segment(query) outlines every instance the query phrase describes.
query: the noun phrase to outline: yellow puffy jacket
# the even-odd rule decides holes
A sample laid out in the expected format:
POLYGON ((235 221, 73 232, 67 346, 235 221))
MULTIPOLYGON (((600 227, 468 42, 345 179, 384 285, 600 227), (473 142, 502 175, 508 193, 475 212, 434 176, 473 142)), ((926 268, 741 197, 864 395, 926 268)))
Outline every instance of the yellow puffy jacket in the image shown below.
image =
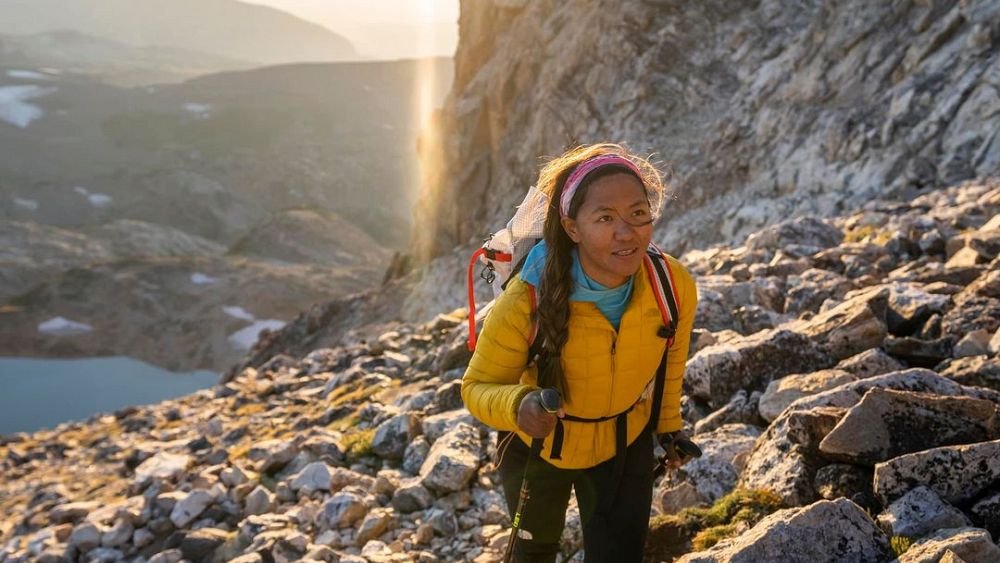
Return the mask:
MULTIPOLYGON (((567 342, 562 351, 561 360, 568 387, 568 399, 562 407, 567 414, 588 419, 617 415, 632 406, 652 384, 667 341, 657 334, 664 322, 644 268, 635 277, 632 295, 617 332, 593 303, 571 301, 567 342)), ((477 419, 498 430, 515 431, 526 444, 532 439, 516 427, 516 412, 524 395, 537 388, 537 369, 527 366, 530 334, 532 329, 531 304, 527 283, 515 275, 486 318, 475 352, 463 377, 462 396, 468 409, 477 419)), ((680 402, 683 377, 698 297, 695 283, 690 273, 673 257, 667 256, 676 287, 679 320, 674 341, 669 350, 665 384, 657 433, 681 430, 680 402)), ((615 423, 613 419, 597 423, 564 421, 565 432, 561 460, 548 459, 553 434, 545 439, 542 452, 548 462, 558 467, 575 469, 592 467, 615 456, 615 423)), ((646 398, 637 404, 627 418, 627 443, 632 443, 649 421, 652 399, 646 398)))

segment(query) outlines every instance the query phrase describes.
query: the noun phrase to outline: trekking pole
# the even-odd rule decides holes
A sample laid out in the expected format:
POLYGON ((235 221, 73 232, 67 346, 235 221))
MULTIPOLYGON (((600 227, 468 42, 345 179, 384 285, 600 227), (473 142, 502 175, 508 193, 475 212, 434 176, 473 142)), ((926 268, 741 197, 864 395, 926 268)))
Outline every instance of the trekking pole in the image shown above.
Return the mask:
MULTIPOLYGON (((670 443, 664 444, 664 448, 673 447, 676 454, 681 457, 700 458, 703 454, 702 450, 692 441, 688 439, 671 439, 670 443)), ((669 457, 665 452, 664 455, 659 457, 658 461, 654 469, 653 476, 654 480, 658 478, 664 474, 669 463, 669 457)))
MULTIPOLYGON (((533 460, 540 457, 543 439, 539 438, 533 438, 531 443, 529 456, 525 463, 524 474, 520 485, 517 506, 512 519, 512 528, 503 559, 503 563, 509 563, 513 562, 514 545, 517 539, 522 515, 527 501, 530 496, 528 481, 528 470, 533 460)), ((560 398, 557 390, 549 388, 542 390, 539 397, 539 402, 544 410, 553 415, 558 411, 560 404, 560 398)))

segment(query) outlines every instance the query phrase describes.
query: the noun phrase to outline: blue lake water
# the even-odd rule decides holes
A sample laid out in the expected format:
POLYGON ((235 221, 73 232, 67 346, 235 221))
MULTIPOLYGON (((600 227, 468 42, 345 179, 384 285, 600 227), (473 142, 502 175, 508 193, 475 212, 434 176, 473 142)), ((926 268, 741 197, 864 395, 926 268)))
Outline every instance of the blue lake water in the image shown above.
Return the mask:
POLYGON ((127 406, 148 404, 179 397, 216 384, 220 374, 209 371, 199 371, 188 373, 175 373, 141 361, 124 356, 65 360, 24 358, 0 358, 0 435, 53 427, 61 422, 85 419, 96 413, 114 411, 127 406))

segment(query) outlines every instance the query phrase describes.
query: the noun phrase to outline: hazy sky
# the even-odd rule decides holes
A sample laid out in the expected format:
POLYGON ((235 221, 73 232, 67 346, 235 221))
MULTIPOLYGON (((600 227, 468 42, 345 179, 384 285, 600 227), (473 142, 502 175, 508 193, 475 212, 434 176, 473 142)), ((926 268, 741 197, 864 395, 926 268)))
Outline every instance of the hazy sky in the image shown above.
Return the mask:
POLYGON ((383 59, 404 58, 439 55, 453 56, 458 36, 457 24, 459 11, 459 0, 242 0, 251 3, 268 5, 324 26, 350 40, 361 54, 383 59))

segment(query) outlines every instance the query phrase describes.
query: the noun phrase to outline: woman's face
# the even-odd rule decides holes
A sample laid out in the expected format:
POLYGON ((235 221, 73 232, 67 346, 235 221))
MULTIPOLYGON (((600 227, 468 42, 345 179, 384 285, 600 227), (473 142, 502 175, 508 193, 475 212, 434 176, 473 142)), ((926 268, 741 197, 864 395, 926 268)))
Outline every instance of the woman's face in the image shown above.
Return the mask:
POLYGON ((581 264, 586 274, 598 283, 606 287, 617 287, 624 283, 640 268, 646 248, 650 242, 653 229, 651 212, 642 184, 633 176, 626 173, 618 173, 602 177, 591 183, 575 218, 562 218, 562 224, 569 237, 577 244, 581 264))

